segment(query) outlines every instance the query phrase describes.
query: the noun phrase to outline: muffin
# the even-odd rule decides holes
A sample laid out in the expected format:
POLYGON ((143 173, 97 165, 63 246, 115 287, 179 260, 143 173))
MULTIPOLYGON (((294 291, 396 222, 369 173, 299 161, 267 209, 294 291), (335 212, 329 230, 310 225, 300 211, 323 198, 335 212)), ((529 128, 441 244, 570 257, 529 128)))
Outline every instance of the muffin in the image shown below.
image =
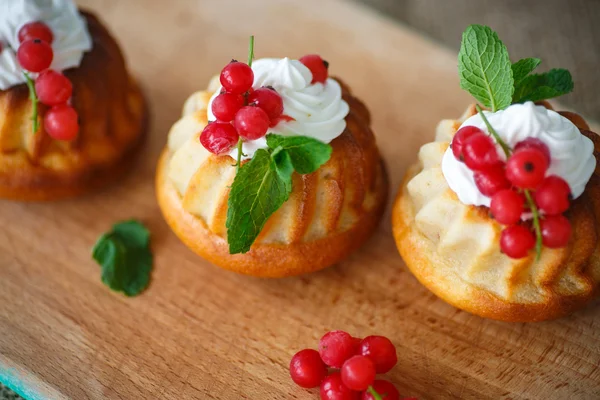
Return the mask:
MULTIPOLYGON (((75 196, 113 181, 121 175, 139 144, 146 129, 147 113, 145 102, 137 84, 128 73, 124 59, 118 44, 99 20, 92 14, 78 11, 73 2, 68 0, 54 0, 50 2, 27 0, 16 0, 0 5, 0 158, 0 197, 17 200, 54 200, 75 196), (20 54, 29 45, 35 48, 35 44, 50 52, 51 65, 41 71, 35 63, 30 67, 20 54), (34 87, 39 101, 36 105, 30 98, 34 87), (31 86, 27 85, 25 74, 28 70, 31 86), (23 68, 23 61, 31 70, 23 68)), ((33 54, 39 58, 44 55, 44 51, 33 54)))
MULTIPOLYGON (((282 277, 315 271, 339 262, 369 238, 381 218, 387 197, 388 181, 370 126, 370 116, 367 109, 340 80, 327 77, 327 64, 314 55, 300 60, 280 59, 261 59, 253 62, 246 104, 236 116, 224 116, 215 104, 235 87, 222 88, 218 79, 213 79, 207 90, 193 94, 184 105, 183 116, 172 128, 158 167, 156 185, 159 204, 168 224, 184 243, 203 258, 225 269, 260 277, 282 277), (231 197, 236 190, 235 176, 243 177, 244 171, 261 155, 273 150, 267 148, 267 142, 276 137, 282 140, 305 140, 316 146, 330 146, 329 158, 311 173, 296 164, 290 179, 289 197, 271 215, 263 216, 250 247, 236 250, 231 235, 236 234, 235 227, 227 223, 234 214, 245 212, 244 207, 233 211, 231 197), (216 151, 206 139, 215 125, 231 130, 233 126, 240 134, 243 155, 238 156, 236 137, 223 152, 216 151), (252 107, 266 109, 271 126, 262 130, 259 137, 249 132, 240 116, 245 112, 262 115, 252 107), (282 108, 270 107, 258 94, 266 95, 266 99, 280 95, 282 108), (226 122, 208 122, 217 119, 216 113, 226 122), (238 157, 241 162, 240 171, 235 170, 238 157)), ((227 66, 221 74, 220 82, 227 84, 227 66)), ((275 187, 270 196, 277 196, 279 188, 275 187)))
MULTIPOLYGON (((397 246, 407 266, 420 282, 442 299, 459 308, 484 317, 507 321, 539 321, 563 316, 587 304, 597 295, 600 281, 600 169, 598 165, 600 139, 579 115, 569 112, 556 112, 541 98, 531 95, 532 100, 515 101, 514 93, 527 90, 516 85, 512 100, 492 112, 490 103, 481 106, 471 105, 459 120, 444 120, 438 125, 435 140, 421 147, 417 162, 408 171, 394 203, 392 216, 393 232, 397 246)), ((466 39, 473 42, 473 35, 485 31, 483 26, 479 31, 467 30, 463 38, 463 53, 466 39)), ((513 67, 513 80, 518 77, 518 70, 513 67)))

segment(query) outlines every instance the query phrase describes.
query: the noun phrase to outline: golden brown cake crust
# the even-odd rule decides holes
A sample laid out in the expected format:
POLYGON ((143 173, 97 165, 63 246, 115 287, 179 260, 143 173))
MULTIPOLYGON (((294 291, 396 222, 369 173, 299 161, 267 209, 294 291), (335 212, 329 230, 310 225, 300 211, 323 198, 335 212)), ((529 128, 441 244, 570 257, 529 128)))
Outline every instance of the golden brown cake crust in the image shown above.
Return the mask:
POLYGON ((40 128, 36 134, 32 134, 31 107, 27 87, 23 84, 0 92, 0 198, 27 201, 45 201, 72 197, 105 185, 119 178, 129 165, 133 154, 142 141, 148 125, 148 110, 142 94, 137 84, 129 75, 118 44, 98 19, 91 14, 83 12, 93 41, 93 49, 85 54, 80 67, 64 71, 73 84, 73 105, 80 116, 80 132, 78 138, 71 142, 54 141, 44 131, 41 117, 47 108, 40 104, 40 128))
MULTIPOLYGON (((557 318, 568 314, 584 306, 599 294, 600 278, 598 274, 600 262, 600 239, 598 230, 600 226, 600 170, 597 168, 581 197, 574 201, 567 215, 573 225, 574 236, 568 247, 559 251, 553 261, 557 268, 549 268, 547 273, 542 279, 543 302, 509 302, 474 284, 451 274, 443 273, 440 266, 446 262, 443 256, 427 248, 425 239, 415 226, 413 206, 406 186, 423 168, 418 162, 410 168, 394 202, 392 216, 393 232, 397 246, 407 266, 421 283, 445 301, 461 309, 483 317, 512 322, 522 322, 539 321, 557 318), (585 290, 576 294, 557 293, 552 286, 563 270, 586 282, 585 290)), ((589 127, 581 117, 573 113, 561 113, 579 127, 582 133, 594 142, 596 158, 600 166, 600 136, 589 131, 589 127)))

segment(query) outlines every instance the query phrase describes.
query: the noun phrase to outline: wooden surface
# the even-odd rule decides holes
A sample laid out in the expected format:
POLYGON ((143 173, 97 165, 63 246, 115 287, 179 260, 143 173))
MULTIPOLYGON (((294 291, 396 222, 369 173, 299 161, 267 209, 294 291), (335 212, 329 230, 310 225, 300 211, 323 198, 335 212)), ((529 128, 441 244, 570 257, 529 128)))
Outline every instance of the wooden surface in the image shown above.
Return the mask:
POLYGON ((442 118, 460 116, 470 98, 459 89, 455 56, 415 34, 353 3, 333 1, 207 0, 195 2, 152 0, 88 0, 82 3, 98 10, 121 41, 132 69, 144 85, 153 111, 151 136, 133 170, 120 184, 100 193, 75 200, 49 204, 0 203, 0 380, 7 380, 32 399, 317 399, 316 392, 296 388, 288 377, 287 364, 296 350, 314 346, 327 329, 345 329, 355 335, 381 334, 389 336, 398 347, 400 363, 388 376, 404 394, 426 399, 600 399, 600 308, 597 303, 572 316, 551 323, 511 324, 481 319, 448 306, 418 284, 404 266, 393 242, 388 212, 378 232, 364 247, 336 267, 308 276, 279 280, 260 280, 228 273, 202 261, 178 241, 163 222, 154 198, 153 182, 154 166, 170 125, 178 118, 185 96, 202 87, 231 57, 245 58, 248 34, 256 34, 256 56, 300 56, 311 51, 323 54, 331 63, 331 72, 344 78, 372 110, 376 135, 391 175, 392 191, 396 191, 407 165, 415 160, 418 146, 432 139, 435 125, 442 118), (129 299, 110 291, 101 284, 99 267, 90 259, 90 249, 97 237, 117 220, 138 217, 151 228, 156 261, 152 285, 141 297, 129 299))

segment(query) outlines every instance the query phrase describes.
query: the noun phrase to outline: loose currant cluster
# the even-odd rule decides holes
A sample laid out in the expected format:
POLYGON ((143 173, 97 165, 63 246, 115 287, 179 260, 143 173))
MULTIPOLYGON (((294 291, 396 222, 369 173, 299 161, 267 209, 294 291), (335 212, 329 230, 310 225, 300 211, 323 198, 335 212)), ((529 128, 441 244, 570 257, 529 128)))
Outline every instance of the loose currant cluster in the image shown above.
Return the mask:
POLYGON ((51 46, 54 36, 50 28, 42 22, 30 22, 19 29, 18 36, 20 45, 17 51, 17 59, 20 65, 25 71, 39 74, 31 86, 31 79, 27 73, 25 75, 34 98, 34 127, 37 127, 37 100, 50 107, 44 116, 44 127, 49 136, 57 140, 71 140, 75 138, 79 131, 78 115, 74 108, 69 104, 73 90, 70 80, 60 72, 49 69, 54 57, 53 51, 51 46))
MULTIPOLYGON (((236 144, 240 145, 242 141, 255 140, 264 137, 270 127, 274 127, 281 121, 288 121, 293 119, 283 114, 284 108, 282 98, 273 87, 267 86, 256 89, 252 88, 254 77, 250 58, 248 64, 233 60, 222 69, 220 76, 220 81, 223 88, 220 94, 213 99, 211 110, 217 121, 211 122, 205 127, 200 136, 201 144, 209 151, 217 155, 228 153, 236 144)), ((327 78, 327 63, 317 55, 309 55, 300 59, 311 71, 313 75, 313 83, 318 82, 324 83, 327 78)))
POLYGON ((369 336, 361 340, 339 330, 326 333, 319 342, 319 350, 308 349, 302 350, 294 355, 290 363, 290 374, 293 381, 298 385, 304 388, 311 388, 320 387, 320 399, 325 400, 400 400, 399 392, 393 384, 385 380, 376 380, 376 375, 387 373, 397 364, 397 355, 395 347, 388 338, 381 336, 369 336), (329 373, 328 368, 335 369, 329 373))
POLYGON ((543 245, 549 248, 559 248, 567 245, 572 232, 570 221, 562 214, 569 209, 571 194, 570 187, 564 179, 554 175, 546 176, 552 160, 549 148, 544 142, 536 138, 527 138, 511 149, 504 143, 499 143, 503 148, 508 158, 506 162, 501 160, 494 140, 479 128, 472 126, 466 126, 459 129, 454 137, 451 147, 454 157, 474 172, 475 183, 480 192, 491 199, 490 213, 500 223, 506 226, 501 234, 500 245, 502 252, 512 258, 524 258, 536 245, 540 238, 543 245), (522 220, 525 213, 534 216, 532 226, 522 220))

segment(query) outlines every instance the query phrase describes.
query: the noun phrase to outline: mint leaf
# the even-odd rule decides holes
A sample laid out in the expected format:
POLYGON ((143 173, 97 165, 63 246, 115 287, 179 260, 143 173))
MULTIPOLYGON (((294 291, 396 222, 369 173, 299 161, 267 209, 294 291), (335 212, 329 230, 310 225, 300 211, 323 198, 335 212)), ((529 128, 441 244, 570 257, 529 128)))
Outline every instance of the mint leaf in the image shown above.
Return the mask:
POLYGON ((507 107, 511 104, 514 87, 513 73, 507 49, 492 29, 486 26, 476 25, 470 25, 463 34, 460 51, 458 56, 460 81, 461 87, 469 92, 480 102, 494 112, 507 107))
POLYGON ((245 253, 249 251, 252 244, 260 233, 269 217, 288 199, 292 189, 291 171, 284 160, 277 164, 269 151, 260 148, 255 154, 251 161, 242 166, 234 179, 229 195, 226 226, 230 254, 245 253))
POLYGON ((301 174, 306 174, 314 172, 322 165, 328 161, 331 156, 332 150, 331 146, 316 139, 303 136, 285 136, 271 134, 267 135, 268 147, 276 150, 280 148, 286 152, 289 156, 294 169, 301 174))
POLYGON ((134 296, 140 293, 148 286, 153 259, 149 247, 150 233, 142 224, 133 220, 114 224, 112 231, 101 236, 93 248, 92 256, 102 268, 102 282, 113 290, 123 293, 127 296, 134 296))
POLYGON ((518 87, 522 80, 539 66, 542 60, 538 58, 526 58, 520 60, 517 62, 512 64, 512 67, 514 83, 515 88, 518 87))
POLYGON ((513 103, 522 103, 527 101, 531 101, 535 102, 552 98, 569 93, 573 90, 574 85, 570 71, 563 69, 552 69, 546 73, 540 74, 533 74, 528 76, 515 88, 515 92, 513 98, 513 103))

